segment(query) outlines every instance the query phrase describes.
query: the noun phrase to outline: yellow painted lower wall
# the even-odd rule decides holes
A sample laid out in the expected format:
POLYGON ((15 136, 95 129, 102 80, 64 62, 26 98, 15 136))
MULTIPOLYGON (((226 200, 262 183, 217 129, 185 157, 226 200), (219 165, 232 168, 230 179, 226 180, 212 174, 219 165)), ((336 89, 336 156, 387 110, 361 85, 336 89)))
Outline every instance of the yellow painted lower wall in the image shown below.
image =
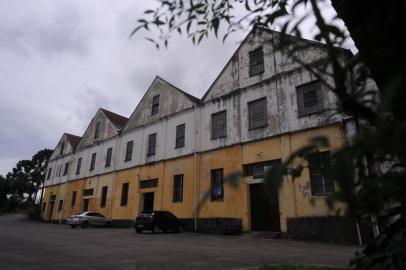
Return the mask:
MULTIPOLYGON (((154 192, 154 199, 153 206, 155 210, 166 210, 170 211, 180 218, 238 218, 242 220, 243 230, 247 231, 251 230, 250 185, 253 181, 252 177, 244 177, 236 188, 228 184, 224 186, 224 201, 210 201, 210 195, 197 212, 194 206, 199 205, 210 190, 211 182, 211 170, 222 168, 225 176, 243 169, 243 165, 273 160, 286 160, 292 152, 307 144, 312 137, 324 135, 330 142, 330 146, 320 151, 328 150, 333 151, 338 149, 345 144, 344 132, 339 124, 326 127, 292 134, 287 134, 277 137, 228 147, 170 160, 158 162, 103 175, 70 182, 46 188, 43 202, 47 204, 43 216, 45 220, 54 220, 65 219, 71 214, 84 210, 85 200, 89 200, 88 211, 96 211, 115 220, 133 220, 144 208, 144 193, 154 192), (183 174, 183 194, 181 202, 173 202, 174 175, 183 174), (157 179, 157 187, 140 188, 140 180, 157 179), (122 198, 123 184, 128 183, 128 197, 127 202, 123 204, 122 198), (101 206, 102 189, 107 186, 107 195, 105 207, 101 206), (94 189, 91 196, 83 197, 83 189, 94 189), (58 204, 60 200, 64 200, 65 204, 62 211, 58 211, 58 204), (52 211, 51 194, 56 196, 52 211), (73 202, 73 194, 76 190, 76 200, 73 202)), ((283 233, 287 231, 286 219, 294 217, 319 216, 325 216, 333 213, 326 205, 325 196, 311 196, 309 174, 306 168, 300 177, 294 181, 289 177, 283 177, 278 196, 280 220, 280 228, 283 233)))

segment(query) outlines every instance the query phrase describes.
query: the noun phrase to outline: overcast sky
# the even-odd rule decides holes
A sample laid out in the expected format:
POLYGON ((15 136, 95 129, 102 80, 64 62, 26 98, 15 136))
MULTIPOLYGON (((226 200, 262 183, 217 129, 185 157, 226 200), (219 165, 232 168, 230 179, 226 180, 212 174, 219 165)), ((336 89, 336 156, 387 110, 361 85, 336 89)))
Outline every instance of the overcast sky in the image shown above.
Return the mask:
POLYGON ((143 10, 156 3, 150 0, 140 1, 128 0, 124 1, 42 0, 31 1, 19 0, 0 0, 0 174, 4 174, 12 169, 18 160, 29 159, 39 150, 45 148, 53 149, 64 132, 75 134, 81 136, 99 106, 128 117, 157 74, 187 92, 200 98, 205 92, 231 56, 246 33, 236 34, 225 44, 215 39, 207 40, 197 47, 184 38, 177 36, 170 40, 169 49, 157 51, 145 38, 146 33, 138 34, 131 39, 127 38, 143 10))

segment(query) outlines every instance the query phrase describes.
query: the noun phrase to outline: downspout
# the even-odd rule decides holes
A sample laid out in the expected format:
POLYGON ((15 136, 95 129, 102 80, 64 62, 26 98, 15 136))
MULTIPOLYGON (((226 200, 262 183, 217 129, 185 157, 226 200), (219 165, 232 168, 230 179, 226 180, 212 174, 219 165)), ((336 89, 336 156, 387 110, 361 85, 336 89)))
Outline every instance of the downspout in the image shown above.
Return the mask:
POLYGON ((116 169, 116 165, 117 157, 120 153, 120 148, 121 147, 117 146, 122 144, 119 144, 121 140, 121 130, 120 130, 117 137, 115 147, 116 150, 114 155, 113 164, 113 172, 112 170, 113 177, 113 181, 111 197, 109 207, 108 216, 112 221, 112 208, 114 200, 114 196, 116 187, 116 176, 117 174, 116 169))
POLYGON ((194 201, 194 230, 197 231, 197 172, 197 151, 196 146, 197 148, 197 135, 198 129, 197 116, 197 104, 195 101, 194 108, 194 117, 195 127, 194 132, 195 136, 194 141, 194 194, 195 192, 194 201))
POLYGON ((66 202, 66 198, 68 187, 69 178, 70 174, 69 172, 70 168, 70 164, 73 164, 74 152, 75 151, 72 151, 68 167, 68 171, 66 179, 65 189, 63 202, 61 211, 59 220, 59 224, 63 223, 62 222, 62 218, 65 207, 66 202))

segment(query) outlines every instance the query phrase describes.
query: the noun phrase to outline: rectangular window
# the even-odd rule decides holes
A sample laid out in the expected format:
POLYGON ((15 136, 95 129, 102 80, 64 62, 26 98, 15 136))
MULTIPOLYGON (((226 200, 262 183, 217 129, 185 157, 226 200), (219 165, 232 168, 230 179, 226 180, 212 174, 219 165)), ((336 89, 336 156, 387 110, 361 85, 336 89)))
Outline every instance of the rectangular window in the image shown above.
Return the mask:
POLYGON ((243 175, 246 176, 253 176, 253 179, 264 179, 265 174, 265 170, 266 168, 274 166, 276 162, 280 162, 278 161, 263 161, 265 162, 260 162, 256 163, 248 164, 243 165, 244 172, 243 175))
POLYGON ((62 211, 63 205, 63 200, 59 200, 58 209, 58 211, 62 211))
POLYGON ((112 149, 111 147, 107 149, 106 161, 105 166, 105 167, 109 167, 111 165, 112 153, 113 147, 112 149))
POLYGON ((223 201, 224 197, 224 186, 223 173, 223 169, 213 169, 215 170, 211 170, 211 201, 223 201))
POLYGON ((227 135, 227 128, 226 111, 222 111, 214 114, 212 114, 211 119, 212 123, 211 124, 212 129, 211 131, 212 139, 220 138, 222 137, 226 137, 227 135))
POLYGON ((173 192, 173 202, 182 202, 183 200, 183 174, 179 174, 181 175, 174 175, 173 192))
POLYGON ((157 95, 153 97, 152 104, 151 115, 154 115, 158 113, 159 111, 159 95, 157 95))
POLYGON ((83 196, 92 196, 93 194, 93 190, 94 192, 93 188, 89 188, 91 189, 84 189, 83 192, 83 196))
POLYGON ((128 141, 127 144, 126 149, 125 162, 132 160, 133 146, 133 141, 128 141))
POLYGON ((303 117, 309 115, 321 112, 323 109, 322 83, 319 81, 309 83, 296 87, 297 92, 297 96, 298 110, 299 117, 303 117))
POLYGON ((60 177, 62 172, 62 164, 61 164, 58 169, 58 177, 60 177))
POLYGON ((65 142, 62 142, 60 147, 60 151, 59 155, 63 155, 65 146, 65 142))
POLYGON ((68 174, 69 166, 69 162, 66 162, 65 165, 63 175, 64 176, 68 174))
POLYGON ((107 196, 108 186, 103 186, 102 189, 101 196, 100 207, 103 208, 106 206, 107 196))
POLYGON ((78 157, 76 172, 76 174, 80 174, 82 159, 82 157, 80 157, 79 159, 78 157))
POLYGON ((181 124, 181 125, 176 126, 176 137, 175 148, 179 148, 184 147, 185 143, 185 124, 181 124))
POLYGON ((96 153, 93 153, 91 158, 90 171, 93 171, 95 167, 96 155, 96 153))
POLYGON ((256 75, 261 74, 264 72, 264 61, 263 48, 261 47, 259 48, 254 50, 250 52, 249 53, 249 76, 251 77, 256 75))
POLYGON ((156 138, 157 134, 155 132, 154 134, 150 134, 149 137, 148 146, 148 150, 147 155, 150 156, 155 155, 156 151, 156 138))
POLYGON ((331 176, 331 158, 329 150, 324 152, 318 152, 311 155, 308 160, 309 164, 309 169, 311 188, 312 195, 323 195, 331 193, 335 191, 334 182, 331 176))
POLYGON ((140 181, 140 189, 149 188, 154 188, 158 186, 158 179, 147 179, 149 180, 144 180, 140 181))
POLYGON ((99 139, 101 126, 101 122, 99 120, 96 124, 95 128, 94 139, 99 139))
POLYGON ((121 199, 120 206, 126 206, 128 201, 129 184, 130 183, 124 183, 122 184, 122 188, 121 199))
POLYGON ((262 98, 257 100, 249 102, 248 105, 248 115, 249 129, 254 129, 259 128, 266 127, 268 123, 267 110, 267 105, 266 98, 262 98))
POLYGON ((49 180, 51 176, 52 170, 52 168, 49 168, 48 171, 47 180, 49 180))
POLYGON ((73 191, 72 193, 71 206, 73 208, 75 206, 76 202, 77 191, 73 191))

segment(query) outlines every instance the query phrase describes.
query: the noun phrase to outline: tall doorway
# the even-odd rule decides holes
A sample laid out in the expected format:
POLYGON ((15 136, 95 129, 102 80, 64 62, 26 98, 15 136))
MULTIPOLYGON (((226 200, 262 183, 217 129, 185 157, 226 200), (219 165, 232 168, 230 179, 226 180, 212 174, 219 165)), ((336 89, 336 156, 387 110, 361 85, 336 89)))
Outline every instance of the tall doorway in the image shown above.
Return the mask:
POLYGON ((53 217, 54 207, 55 207, 56 195, 50 195, 50 197, 49 202, 50 200, 49 208, 48 217, 48 221, 52 221, 53 217))
POLYGON ((251 224, 251 231, 280 231, 280 218, 279 207, 278 192, 278 188, 270 190, 265 190, 265 187, 263 183, 259 183, 255 184, 249 184, 250 196, 251 224))
POLYGON ((89 205, 89 199, 84 199, 83 202, 83 208, 82 206, 83 211, 88 211, 89 205))
POLYGON ((152 212, 154 208, 154 192, 149 192, 147 193, 143 193, 143 211, 146 212, 152 212))

